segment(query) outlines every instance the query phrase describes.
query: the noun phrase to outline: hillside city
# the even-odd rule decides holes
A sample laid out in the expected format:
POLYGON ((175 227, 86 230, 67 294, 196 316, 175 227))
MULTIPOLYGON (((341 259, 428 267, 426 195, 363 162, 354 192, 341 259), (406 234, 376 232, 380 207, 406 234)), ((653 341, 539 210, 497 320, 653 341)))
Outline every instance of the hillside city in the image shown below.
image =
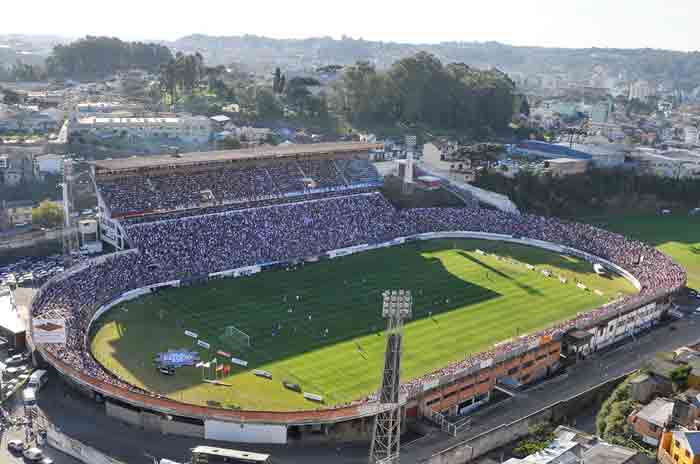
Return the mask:
POLYGON ((197 33, 174 40, 133 41, 102 35, 0 34, 0 463, 398 463, 559 464, 700 463, 700 54, 648 48, 563 48, 509 45, 498 42, 387 43, 348 36, 295 39, 197 33))

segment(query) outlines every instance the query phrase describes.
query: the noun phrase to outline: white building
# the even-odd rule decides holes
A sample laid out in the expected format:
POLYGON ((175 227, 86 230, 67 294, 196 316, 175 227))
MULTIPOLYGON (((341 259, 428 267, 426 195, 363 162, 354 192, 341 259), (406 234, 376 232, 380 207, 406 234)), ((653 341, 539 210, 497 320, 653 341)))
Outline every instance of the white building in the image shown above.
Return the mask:
POLYGON ((117 112, 135 112, 143 109, 140 105, 112 101, 114 102, 87 102, 78 103, 75 107, 76 112, 82 115, 99 114, 105 114, 117 112))
POLYGON ((684 128, 684 137, 686 145, 698 145, 698 137, 699 133, 697 128, 692 126, 688 126, 684 128))
POLYGON ((59 174, 62 170, 63 162, 63 158, 61 155, 53 154, 47 154, 35 157, 35 162, 38 166, 39 173, 44 174, 59 174))
POLYGON ((700 154, 687 150, 679 150, 662 152, 654 150, 645 150, 639 149, 631 154, 632 158, 636 161, 640 172, 661 177, 667 177, 679 179, 688 178, 700 178, 700 154))
POLYGON ((652 90, 648 82, 641 80, 636 81, 630 85, 629 96, 629 100, 637 99, 641 101, 646 101, 647 98, 653 94, 652 90))
POLYGON ((212 133, 211 121, 207 117, 203 116, 124 118, 96 117, 92 116, 78 119, 70 128, 70 134, 88 134, 107 139, 107 138, 126 137, 134 139, 168 139, 179 140, 184 142, 201 144, 209 141, 212 133))

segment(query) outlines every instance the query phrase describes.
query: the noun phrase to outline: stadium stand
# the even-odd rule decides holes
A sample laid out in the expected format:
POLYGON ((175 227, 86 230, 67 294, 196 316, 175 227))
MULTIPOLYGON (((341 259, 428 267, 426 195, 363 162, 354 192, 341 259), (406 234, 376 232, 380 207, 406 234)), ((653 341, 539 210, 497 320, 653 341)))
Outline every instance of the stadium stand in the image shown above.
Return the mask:
MULTIPOLYGON (((99 306, 130 290, 170 280, 205 276, 210 273, 246 266, 316 256, 328 251, 363 244, 378 244, 395 238, 430 232, 451 231, 470 231, 502 234, 556 243, 587 252, 615 263, 632 273, 642 283, 640 292, 541 331, 495 346, 492 350, 474 355, 418 379, 409 379, 403 386, 404 393, 410 396, 422 390, 427 382, 479 366, 483 362, 513 350, 517 346, 560 335, 564 332, 631 305, 640 304, 655 296, 672 294, 685 285, 685 272, 669 258, 650 246, 592 226, 526 214, 515 215, 470 204, 463 208, 396 209, 377 191, 357 193, 353 190, 344 194, 298 198, 293 201, 276 200, 271 203, 249 203, 247 207, 214 212, 205 209, 181 215, 171 215, 147 222, 134 221, 125 224, 133 249, 93 261, 47 282, 36 295, 32 305, 32 317, 66 317, 68 342, 64 345, 45 345, 43 349, 78 371, 106 383, 150 395, 120 380, 94 360, 88 349, 88 325, 99 306)), ((137 205, 165 204, 165 199, 153 191, 179 185, 186 191, 175 203, 192 199, 192 193, 201 188, 212 188, 211 182, 199 179, 166 187, 152 180, 122 182, 110 193, 112 204, 126 212, 137 205)), ((304 166, 325 185, 337 184, 342 177, 359 182, 374 175, 352 161, 334 162, 327 166, 304 166), (332 164, 337 166, 338 177, 333 175, 332 164)), ((245 192, 270 192, 270 183, 249 170, 246 182, 262 185, 245 192)), ((274 170, 263 169, 284 179, 292 179, 288 165, 275 164, 274 170)), ((250 188, 227 183, 223 188, 215 190, 243 199, 236 189, 250 188)), ((277 180, 276 187, 286 193, 291 185, 277 180)), ((369 396, 357 402, 376 399, 369 396)))
POLYGON ((284 198, 316 191, 341 190, 350 190, 380 183, 377 171, 367 158, 342 159, 342 172, 337 169, 334 159, 298 159, 289 158, 264 160, 252 165, 239 162, 228 165, 217 163, 194 167, 185 166, 175 169, 139 172, 110 172, 106 178, 101 178, 98 171, 96 186, 112 218, 156 211, 168 211, 206 206, 211 203, 224 204, 248 202, 272 198, 284 198), (202 193, 211 192, 212 198, 202 193))

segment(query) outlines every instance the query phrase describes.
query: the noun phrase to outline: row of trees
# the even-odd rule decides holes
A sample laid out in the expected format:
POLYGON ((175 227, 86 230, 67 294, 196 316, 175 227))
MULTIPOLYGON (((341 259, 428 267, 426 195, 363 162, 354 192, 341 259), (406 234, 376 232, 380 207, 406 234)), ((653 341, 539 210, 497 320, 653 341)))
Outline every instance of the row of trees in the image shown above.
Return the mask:
POLYGON ((333 92, 332 105, 352 123, 360 126, 383 125, 399 123, 462 131, 479 132, 505 129, 512 119, 515 86, 507 75, 497 70, 478 70, 460 62, 444 66, 438 58, 428 53, 421 52, 413 56, 399 60, 385 72, 376 70, 369 62, 362 62, 346 67, 333 92))
POLYGON ((477 178, 476 183, 480 187, 508 195, 522 210, 563 217, 569 217, 604 214, 609 211, 639 209, 648 209, 655 210, 662 206, 669 205, 696 206, 700 201, 700 180, 664 178, 650 175, 640 175, 624 170, 595 169, 585 175, 562 177, 545 176, 523 170, 511 179, 494 172, 481 172, 477 178))
POLYGON ((264 123, 286 118, 329 127, 337 127, 337 119, 344 120, 351 126, 372 130, 396 126, 417 125, 425 128, 466 132, 477 136, 507 129, 512 117, 515 105, 514 84, 505 74, 496 70, 484 71, 473 69, 463 64, 452 64, 445 66, 434 56, 423 52, 398 61, 387 71, 378 71, 369 63, 361 62, 345 68, 337 81, 325 88, 316 77, 300 76, 289 78, 278 67, 274 72, 271 85, 253 79, 246 73, 236 73, 222 66, 212 68, 206 66, 200 54, 187 55, 179 53, 161 66, 159 85, 152 97, 159 102, 164 95, 167 104, 184 104, 189 108, 193 102, 204 99, 209 104, 239 103, 244 120, 264 123))
POLYGON ((19 60, 10 66, 6 67, 0 66, 0 80, 5 81, 38 81, 45 80, 47 76, 45 70, 39 64, 29 64, 19 60))
POLYGON ((46 70, 50 76, 63 77, 100 77, 131 69, 140 69, 148 71, 156 71, 165 63, 172 59, 172 54, 169 48, 165 46, 151 43, 133 42, 124 42, 117 38, 87 36, 69 44, 55 46, 51 54, 46 61, 46 70))

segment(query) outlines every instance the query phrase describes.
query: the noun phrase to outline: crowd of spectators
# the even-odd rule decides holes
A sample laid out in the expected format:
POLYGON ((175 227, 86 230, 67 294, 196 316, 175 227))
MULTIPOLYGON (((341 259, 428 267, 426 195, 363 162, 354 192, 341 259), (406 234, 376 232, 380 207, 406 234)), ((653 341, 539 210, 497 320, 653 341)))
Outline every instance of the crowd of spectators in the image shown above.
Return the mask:
POLYGON ((46 349, 71 366, 97 379, 130 389, 135 389, 106 371, 92 358, 87 347, 88 324, 99 305, 129 290, 169 280, 206 276, 210 273, 252 265, 293 260, 355 245, 381 243, 395 238, 430 232, 465 231, 493 233, 557 243, 601 257, 619 265, 636 277, 641 285, 640 292, 536 333, 521 337, 404 384, 404 392, 411 394, 420 389, 426 381, 479 366, 483 361, 503 356, 509 352, 537 341, 544 336, 558 336, 573 327, 581 327, 597 318, 657 295, 675 292, 685 285, 685 274, 682 268, 650 246, 592 226, 526 214, 515 215, 472 205, 462 208, 396 209, 378 192, 326 197, 286 204, 274 204, 202 215, 127 225, 127 234, 135 249, 98 259, 51 280, 37 294, 32 306, 33 316, 67 318, 67 345, 47 345, 46 349))
POLYGON ((196 170, 182 170, 148 175, 128 174, 109 180, 98 180, 98 187, 113 216, 154 211, 166 211, 204 206, 211 204, 227 204, 273 198, 283 198, 294 194, 305 193, 316 190, 347 189, 378 182, 378 174, 368 159, 336 159, 281 160, 271 161, 265 164, 220 166, 214 165, 196 170))

